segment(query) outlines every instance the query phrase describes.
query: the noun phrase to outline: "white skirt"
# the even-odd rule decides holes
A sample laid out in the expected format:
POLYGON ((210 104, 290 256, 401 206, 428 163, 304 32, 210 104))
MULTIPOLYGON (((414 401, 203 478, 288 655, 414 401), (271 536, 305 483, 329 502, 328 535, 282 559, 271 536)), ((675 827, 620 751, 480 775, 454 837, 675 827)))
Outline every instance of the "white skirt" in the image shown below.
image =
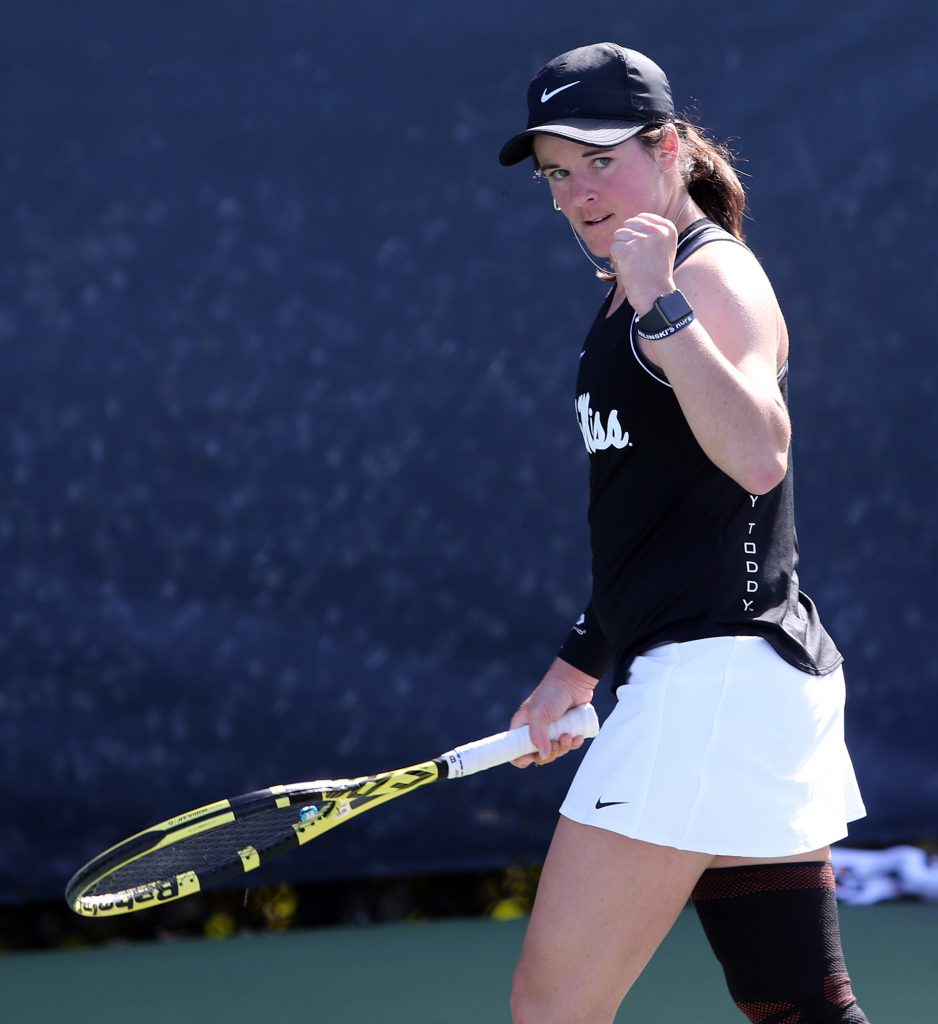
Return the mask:
POLYGON ((866 815, 844 738, 843 720, 845 689, 842 668, 823 676, 809 675, 788 664, 761 637, 720 637, 657 647, 634 660, 628 684, 617 689, 617 704, 588 748, 560 811, 565 817, 651 843, 708 854, 760 858, 781 857, 819 849, 846 836, 848 823, 866 815))

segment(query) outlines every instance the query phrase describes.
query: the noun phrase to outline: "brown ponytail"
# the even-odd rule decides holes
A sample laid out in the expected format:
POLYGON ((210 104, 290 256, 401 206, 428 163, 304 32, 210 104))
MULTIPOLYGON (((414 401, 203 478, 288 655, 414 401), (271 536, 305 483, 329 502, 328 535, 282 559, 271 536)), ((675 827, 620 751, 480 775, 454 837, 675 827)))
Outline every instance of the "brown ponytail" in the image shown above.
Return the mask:
MULTIPOLYGON (((743 223, 746 201, 745 192, 732 165, 733 155, 726 146, 708 137, 702 129, 689 122, 676 120, 674 124, 682 143, 681 173, 690 196, 706 215, 740 240, 744 240, 743 223)), ((638 138, 641 143, 651 148, 660 143, 664 129, 659 127, 642 133, 638 138)))

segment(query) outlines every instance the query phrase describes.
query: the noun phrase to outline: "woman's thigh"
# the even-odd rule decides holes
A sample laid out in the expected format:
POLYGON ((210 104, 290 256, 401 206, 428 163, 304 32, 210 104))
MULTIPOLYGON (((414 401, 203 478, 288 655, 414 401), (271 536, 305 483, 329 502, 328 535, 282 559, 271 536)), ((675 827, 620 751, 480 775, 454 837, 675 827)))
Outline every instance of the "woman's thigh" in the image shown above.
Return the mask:
POLYGON ((699 877, 712 861, 711 855, 677 850, 636 840, 609 831, 560 818, 544 867, 515 979, 512 1001, 515 1024, 562 1022, 566 1024, 600 1024, 612 1020, 618 1006, 686 904, 699 877))
POLYGON ((735 857, 722 855, 713 857, 708 867, 712 868, 738 867, 755 864, 785 863, 831 861, 831 851, 829 846, 813 851, 794 855, 765 858, 757 858, 735 857))

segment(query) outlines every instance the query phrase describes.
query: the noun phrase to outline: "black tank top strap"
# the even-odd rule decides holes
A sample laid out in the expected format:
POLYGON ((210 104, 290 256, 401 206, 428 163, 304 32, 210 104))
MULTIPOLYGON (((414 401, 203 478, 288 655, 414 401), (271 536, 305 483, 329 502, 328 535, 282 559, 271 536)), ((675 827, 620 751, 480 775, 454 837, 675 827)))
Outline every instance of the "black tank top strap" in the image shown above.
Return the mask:
POLYGON ((674 265, 675 269, 701 247, 711 242, 722 241, 729 241, 747 248, 742 242, 729 232, 708 218, 702 218, 690 225, 682 231, 678 238, 677 249, 674 265))

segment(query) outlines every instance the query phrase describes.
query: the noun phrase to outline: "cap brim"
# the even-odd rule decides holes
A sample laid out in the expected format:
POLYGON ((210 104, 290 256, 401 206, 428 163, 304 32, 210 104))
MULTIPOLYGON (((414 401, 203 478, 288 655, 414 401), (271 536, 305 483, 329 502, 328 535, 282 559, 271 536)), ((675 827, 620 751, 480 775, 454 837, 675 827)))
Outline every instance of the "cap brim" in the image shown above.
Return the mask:
POLYGON ((569 119, 564 121, 552 121, 528 129, 512 137, 503 147, 499 155, 499 162, 504 166, 512 166, 533 154, 533 137, 540 134, 552 135, 587 145, 606 147, 618 145, 640 132, 647 124, 604 119, 569 119))

